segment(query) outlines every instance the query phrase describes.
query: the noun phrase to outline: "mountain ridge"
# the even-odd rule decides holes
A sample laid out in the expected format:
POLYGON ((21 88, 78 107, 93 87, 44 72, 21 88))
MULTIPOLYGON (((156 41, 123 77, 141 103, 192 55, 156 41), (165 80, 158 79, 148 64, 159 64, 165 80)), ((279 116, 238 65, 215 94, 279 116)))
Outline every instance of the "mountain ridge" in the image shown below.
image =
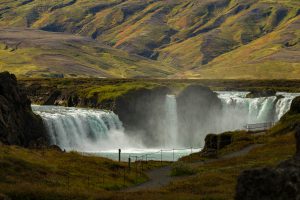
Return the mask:
MULTIPOLYGON (((57 0, 46 3, 41 0, 18 0, 16 1, 3 1, 0 5, 0 27, 12 27, 31 28, 55 32, 64 32, 92 38, 115 49, 119 49, 132 55, 139 55, 158 65, 160 69, 171 72, 167 75, 163 73, 160 77, 173 77, 196 78, 220 78, 220 74, 232 67, 244 69, 250 74, 246 76, 238 76, 239 70, 233 75, 224 76, 227 78, 256 78, 258 74, 247 70, 248 65, 236 65, 234 61, 230 62, 224 67, 220 60, 229 55, 244 51, 243 47, 247 48, 256 42, 269 35, 269 46, 259 45, 261 52, 269 51, 270 46, 287 45, 293 49, 293 63, 283 48, 278 48, 279 55, 278 60, 279 72, 287 65, 291 68, 295 68, 292 74, 298 74, 300 56, 299 49, 299 28, 300 2, 289 0, 281 0, 277 1, 269 0, 204 0, 200 1, 194 0, 175 0, 171 1, 151 0, 113 0, 107 1, 99 0, 95 1, 79 0, 57 0), (279 32, 282 39, 289 33, 288 40, 277 40, 279 32), (287 29, 288 24, 294 24, 287 29), (212 74, 217 71, 216 77, 212 74)), ((297 75, 289 76, 289 69, 281 75, 276 75, 278 71, 265 62, 256 62, 259 69, 266 74, 257 78, 293 78, 297 75)), ((252 56, 256 56, 254 52, 250 52, 252 56)), ((131 74, 123 77, 133 77, 131 74)), ((245 63, 254 60, 248 59, 245 63)), ((272 59, 266 62, 272 63, 272 59)), ((148 76, 152 76, 151 72, 148 76)))

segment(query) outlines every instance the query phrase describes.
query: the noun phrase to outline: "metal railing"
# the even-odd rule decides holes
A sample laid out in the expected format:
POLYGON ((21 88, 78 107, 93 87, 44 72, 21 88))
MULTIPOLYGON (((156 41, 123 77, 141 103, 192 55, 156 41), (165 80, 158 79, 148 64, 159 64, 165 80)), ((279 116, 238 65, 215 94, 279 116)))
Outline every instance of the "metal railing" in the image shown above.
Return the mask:
POLYGON ((271 128, 275 125, 275 122, 264 122, 266 123, 262 123, 248 124, 243 127, 248 131, 263 131, 267 130, 271 128))
POLYGON ((147 161, 151 160, 156 161, 172 161, 174 162, 180 158, 184 156, 186 156, 193 153, 198 152, 203 148, 197 148, 191 147, 189 148, 170 149, 162 149, 158 151, 149 153, 147 153, 140 155, 129 155, 128 159, 134 158, 136 162, 137 161, 147 161), (185 151, 185 150, 190 152, 179 152, 178 154, 178 151, 185 151))

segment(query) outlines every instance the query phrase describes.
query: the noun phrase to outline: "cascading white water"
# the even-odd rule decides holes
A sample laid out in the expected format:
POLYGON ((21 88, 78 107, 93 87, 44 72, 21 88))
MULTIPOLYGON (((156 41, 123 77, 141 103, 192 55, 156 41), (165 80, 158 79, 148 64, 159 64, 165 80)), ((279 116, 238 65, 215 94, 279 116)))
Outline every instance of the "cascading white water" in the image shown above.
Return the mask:
MULTIPOLYGON (((176 148, 186 147, 184 141, 193 137, 195 144, 189 144, 198 147, 204 140, 205 135, 209 133, 219 133, 223 132, 243 129, 246 124, 278 121, 289 109, 292 101, 296 96, 300 96, 300 94, 279 93, 283 98, 272 97, 258 98, 245 98, 248 92, 217 92, 222 104, 222 112, 210 113, 210 119, 200 125, 197 137, 186 131, 179 132, 179 125, 178 119, 180 115, 177 110, 177 104, 175 95, 167 95, 165 99, 164 110, 164 115, 156 119, 160 128, 153 133, 157 142, 149 147, 176 148)), ((89 152, 96 152, 121 148, 124 149, 141 149, 145 148, 141 139, 135 136, 139 134, 126 134, 121 122, 116 114, 94 109, 89 109, 71 108, 52 106, 37 106, 32 106, 33 111, 41 116, 45 122, 51 142, 61 147, 62 149, 89 152)), ((199 113, 200 115, 208 116, 208 113, 199 113)), ((188 119, 185 123, 189 123, 188 119)))
POLYGON ((279 120, 289 109, 293 99, 300 94, 294 93, 277 93, 283 98, 277 98, 276 96, 257 98, 246 98, 247 92, 218 92, 218 97, 222 100, 223 113, 220 120, 221 124, 219 127, 219 132, 229 131, 232 130, 243 129, 243 126, 247 124, 260 123, 271 122, 275 122, 279 120))
POLYGON ((140 140, 136 143, 135 139, 129 137, 125 135, 123 126, 117 115, 112 112, 105 112, 100 110, 88 109, 70 108, 54 106, 41 106, 33 105, 32 108, 34 112, 42 117, 47 127, 48 133, 51 143, 60 146, 62 149, 89 152, 97 151, 107 149, 127 148, 137 144, 141 144, 140 140))
POLYGON ((177 105, 176 96, 174 95, 168 95, 166 96, 165 105, 165 115, 166 117, 164 127, 165 132, 164 137, 164 143, 165 147, 178 147, 178 122, 177 105))

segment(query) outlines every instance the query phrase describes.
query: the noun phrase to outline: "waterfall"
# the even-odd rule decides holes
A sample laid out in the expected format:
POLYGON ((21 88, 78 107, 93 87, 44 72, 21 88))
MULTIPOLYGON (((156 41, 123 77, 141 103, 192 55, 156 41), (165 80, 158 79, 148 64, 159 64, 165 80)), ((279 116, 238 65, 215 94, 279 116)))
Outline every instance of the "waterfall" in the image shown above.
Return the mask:
POLYGON ((168 95, 166 96, 165 105, 165 115, 166 117, 164 127, 165 132, 164 137, 164 145, 170 147, 178 146, 178 126, 177 107, 176 96, 174 95, 168 95))
POLYGON ((131 138, 125 135, 123 126, 117 115, 112 112, 105 112, 100 110, 88 109, 70 108, 54 106, 41 106, 33 105, 32 108, 35 113, 40 115, 43 119, 47 128, 49 137, 51 143, 69 151, 72 150, 90 152, 106 149, 116 149, 124 147, 128 148, 134 144, 136 144, 133 138, 131 138))
MULTIPOLYGON (((271 122, 276 122, 288 111, 294 98, 300 94, 278 93, 281 97, 276 96, 259 98, 246 98, 247 92, 217 92, 218 96, 223 106, 216 111, 211 109, 204 113, 198 112, 194 113, 193 119, 187 119, 180 123, 179 120, 180 115, 175 95, 167 95, 162 105, 162 114, 158 116, 153 116, 153 120, 146 123, 153 124, 153 133, 149 137, 153 137, 155 142, 147 144, 150 147, 174 148, 191 146, 198 147, 202 145, 205 137, 208 133, 219 133, 244 129, 245 124, 271 122), (190 127, 194 132, 186 130, 190 127)), ((73 150, 87 152, 95 152, 105 150, 120 149, 131 149, 144 148, 143 141, 147 141, 147 135, 143 135, 138 132, 125 132, 122 123, 117 115, 112 112, 93 109, 71 108, 52 106, 41 106, 33 105, 32 108, 34 112, 42 117, 47 128, 50 142, 68 151, 73 150), (141 137, 144 137, 142 141, 141 137)), ((205 105, 192 105, 195 106, 207 106, 205 105)))
POLYGON ((270 96, 272 97, 250 98, 246 98, 247 92, 218 92, 218 97, 222 100, 223 113, 221 117, 221 124, 219 128, 219 132, 229 131, 232 130, 243 129, 243 126, 247 124, 258 123, 273 122, 277 122, 289 109, 293 99, 300 94, 284 93, 278 93, 277 95, 282 97, 270 96))

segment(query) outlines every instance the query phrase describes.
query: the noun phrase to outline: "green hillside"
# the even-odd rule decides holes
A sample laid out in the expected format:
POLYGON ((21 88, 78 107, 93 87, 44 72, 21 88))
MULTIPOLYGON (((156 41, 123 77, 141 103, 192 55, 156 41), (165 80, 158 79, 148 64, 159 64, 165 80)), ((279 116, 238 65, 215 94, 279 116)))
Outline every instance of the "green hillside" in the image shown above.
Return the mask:
POLYGON ((167 76, 177 71, 176 70, 152 60, 136 55, 131 55, 126 52, 103 45, 99 42, 88 38, 79 36, 59 33, 52 33, 38 30, 10 29, 0 29, 0 71, 7 70, 14 73, 19 76, 32 77, 113 77, 125 78, 123 77, 144 77, 150 75, 156 77, 167 76))
MULTIPOLYGON (((131 60, 132 56, 140 61, 132 69, 132 65, 122 61, 118 63, 119 69, 113 68, 105 72, 111 75, 122 77, 130 77, 147 75, 166 77, 170 74, 175 74, 175 77, 212 78, 298 78, 300 58, 299 45, 300 1, 292 0, 176 0, 169 1, 161 0, 60 0, 47 1, 41 0, 0 0, 0 27, 10 28, 15 27, 40 29, 45 31, 62 32, 90 37, 101 43, 126 52, 131 54, 124 57, 131 60), (141 59, 133 55, 138 55, 148 59, 141 59)), ((86 62, 86 58, 81 58, 86 62)))

